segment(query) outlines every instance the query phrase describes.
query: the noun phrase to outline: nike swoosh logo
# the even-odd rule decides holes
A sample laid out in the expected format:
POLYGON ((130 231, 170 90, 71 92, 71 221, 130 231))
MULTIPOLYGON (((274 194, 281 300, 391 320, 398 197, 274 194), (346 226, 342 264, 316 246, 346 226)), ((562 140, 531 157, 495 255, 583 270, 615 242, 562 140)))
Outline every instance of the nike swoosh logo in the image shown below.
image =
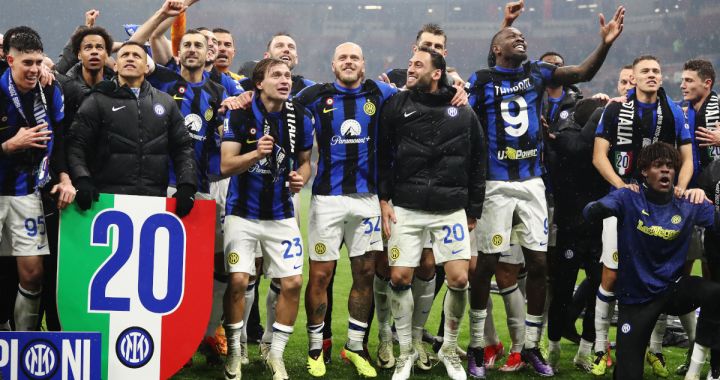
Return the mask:
POLYGON ((370 245, 373 245, 381 241, 379 241, 378 239, 378 241, 374 241, 370 242, 370 245))
POLYGON ((328 113, 333 111, 337 109, 335 108, 328 109, 324 108, 323 108, 323 113, 328 113))
POLYGON ((543 242, 545 243, 541 243, 538 245, 543 246, 547 245, 547 242, 543 242))
POLYGON ((247 139, 246 142, 246 144, 252 144, 257 142, 258 141, 257 139, 253 140, 251 140, 247 139))
POLYGON ((458 253, 463 251, 465 249, 460 249, 458 250, 453 250, 452 253, 454 255, 458 253))
POLYGON ((126 108, 126 106, 122 106, 118 107, 113 106, 112 109, 113 112, 119 111, 120 110, 126 108))
POLYGON ((45 245, 37 246, 37 249, 40 250, 46 247, 47 245, 46 243, 45 245))
POLYGON ((301 264, 299 265, 294 266, 294 269, 298 269, 302 267, 304 265, 301 264))
POLYGON ((183 96, 173 95, 173 99, 176 100, 184 100, 184 97, 183 96))
POLYGON ((415 113, 417 112, 415 111, 411 111, 413 112, 406 113, 408 112, 404 113, 404 117, 406 117, 406 118, 414 114, 415 113))
POLYGON ((641 214, 648 216, 649 216, 649 213, 643 209, 642 211, 641 209, 641 214))

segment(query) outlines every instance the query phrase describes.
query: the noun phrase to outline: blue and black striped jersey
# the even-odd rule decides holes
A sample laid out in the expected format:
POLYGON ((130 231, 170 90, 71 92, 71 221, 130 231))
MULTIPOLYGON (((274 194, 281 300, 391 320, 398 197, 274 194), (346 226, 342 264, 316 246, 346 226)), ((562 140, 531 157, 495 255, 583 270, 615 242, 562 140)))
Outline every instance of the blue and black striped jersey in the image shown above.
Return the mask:
MULTIPOLYGON (((185 124, 191 137, 194 141, 194 151, 197 164, 198 186, 198 192, 209 193, 209 181, 220 177, 220 127, 222 126, 224 117, 217 112, 222 102, 227 96, 224 88, 218 84, 206 78, 197 83, 189 83, 178 74, 162 66, 158 66, 153 74, 147 77, 148 82, 154 87, 172 96, 185 120, 185 124)), ((171 164, 169 175, 169 185, 175 185, 175 172, 171 164)))
POLYGON ((556 66, 538 61, 530 61, 517 68, 510 69, 497 66, 474 73, 467 82, 470 96, 469 101, 485 128, 488 141, 489 160, 488 165, 488 180, 521 180, 544 175, 544 167, 542 162, 543 146, 542 128, 540 122, 543 94, 546 86, 551 80, 556 66))
POLYGON ((311 149, 313 144, 312 115, 301 105, 293 101, 286 102, 282 112, 272 113, 266 112, 258 97, 254 98, 251 110, 232 110, 226 117, 222 140, 241 143, 241 155, 257 150, 257 141, 265 134, 264 121, 268 117, 268 123, 276 126, 277 132, 272 134, 275 140, 275 147, 271 155, 255 163, 245 172, 231 177, 226 204, 226 214, 233 215, 248 219, 277 220, 292 218, 294 213, 290 190, 286 184, 288 173, 296 168, 294 164, 298 153, 311 149), (273 162, 284 162, 284 166, 279 168, 273 167, 273 162))
MULTIPOLYGON (((35 126, 49 120, 50 124, 50 129, 59 126, 64 117, 64 99, 59 85, 56 81, 49 87, 44 88, 46 120, 38 120, 38 115, 34 109, 35 97, 38 92, 39 86, 25 94, 17 92, 16 96, 23 111, 18 111, 9 89, 9 79, 12 70, 6 70, 0 79, 0 142, 4 142, 15 135, 20 128, 35 126)), ((0 196, 21 196, 35 193, 39 171, 41 162, 48 153, 53 151, 54 138, 47 142, 47 148, 43 149, 32 148, 13 154, 0 156, 0 196)))
POLYGON ((382 82, 367 79, 360 88, 348 89, 334 83, 318 84, 301 91, 295 99, 307 107, 316 119, 314 124, 319 156, 317 174, 313 184, 313 194, 328 195, 335 195, 359 193, 376 193, 378 169, 377 161, 378 133, 379 120, 382 106, 386 100, 396 93, 397 89, 382 82))

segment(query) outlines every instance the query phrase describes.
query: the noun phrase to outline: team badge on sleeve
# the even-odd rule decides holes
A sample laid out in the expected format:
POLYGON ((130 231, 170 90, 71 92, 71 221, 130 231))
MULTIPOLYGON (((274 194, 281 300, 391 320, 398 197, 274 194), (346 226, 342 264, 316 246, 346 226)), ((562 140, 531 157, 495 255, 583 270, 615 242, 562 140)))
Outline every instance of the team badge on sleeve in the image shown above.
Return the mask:
POLYGON ((195 352, 207 326, 212 297, 215 201, 197 200, 190 214, 180 220, 174 213, 176 199, 168 198, 102 194, 89 211, 81 211, 76 207, 70 207, 61 213, 58 267, 58 312, 64 329, 70 331, 97 331, 102 337, 101 379, 167 379, 180 369, 195 352))

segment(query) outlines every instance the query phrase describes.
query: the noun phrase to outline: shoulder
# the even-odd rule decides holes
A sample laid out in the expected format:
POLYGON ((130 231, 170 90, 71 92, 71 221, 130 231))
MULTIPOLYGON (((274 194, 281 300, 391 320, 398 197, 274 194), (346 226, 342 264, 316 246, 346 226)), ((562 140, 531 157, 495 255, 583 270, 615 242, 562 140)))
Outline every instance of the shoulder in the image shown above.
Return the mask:
POLYGON ((302 90, 294 97, 293 96, 293 101, 305 106, 308 106, 317 101, 319 97, 325 94, 331 93, 333 89, 332 84, 314 84, 308 87, 307 87, 302 90))
POLYGON ((398 92, 397 88, 391 85, 384 82, 372 79, 365 80, 365 85, 371 87, 376 87, 379 91, 383 97, 387 99, 398 92))
POLYGON ((229 111, 227 119, 228 119, 231 125, 248 124, 246 123, 254 122, 254 116, 251 110, 239 109, 229 111))
POLYGON ((211 80, 207 79, 206 78, 203 88, 210 94, 217 97, 219 99, 221 99, 223 94, 226 90, 223 86, 211 80))

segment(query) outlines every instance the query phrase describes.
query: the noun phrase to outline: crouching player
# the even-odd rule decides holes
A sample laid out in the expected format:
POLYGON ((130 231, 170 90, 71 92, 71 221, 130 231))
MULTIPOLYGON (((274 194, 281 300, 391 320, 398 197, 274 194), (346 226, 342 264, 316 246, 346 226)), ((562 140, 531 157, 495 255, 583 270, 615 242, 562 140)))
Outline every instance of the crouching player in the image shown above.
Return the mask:
MULTIPOLYGON (((718 214, 710 202, 692 203, 686 199, 674 197, 673 181, 679 164, 679 155, 676 149, 666 143, 658 142, 643 148, 638 157, 638 167, 644 179, 638 192, 623 187, 598 200, 585 206, 584 215, 590 221, 599 221, 607 217, 614 216, 618 218, 618 245, 619 263, 616 287, 619 309, 615 379, 638 379, 643 377, 643 359, 645 348, 658 316, 662 313, 682 315, 701 306, 701 312, 697 323, 696 350, 697 354, 706 353, 708 348, 717 349, 720 345, 720 305, 716 301, 720 295, 720 285, 698 277, 685 275, 683 270, 688 248, 695 225, 718 231, 718 214)), ((702 190, 694 189, 684 193, 686 198, 703 198, 702 190)), ((697 379, 697 366, 692 365, 688 375, 697 379)))
POLYGON ((294 218, 291 192, 298 193, 310 177, 310 152, 313 143, 312 116, 300 105, 288 100, 291 88, 291 73, 286 63, 278 59, 268 58, 260 61, 254 69, 253 78, 256 94, 249 110, 232 110, 226 119, 221 150, 221 168, 223 175, 232 176, 227 196, 224 246, 226 269, 229 274, 228 286, 224 296, 225 329, 228 341, 228 353, 225 368, 225 379, 239 379, 241 362, 240 351, 240 336, 243 325, 245 292, 250 275, 255 273, 255 247, 259 241, 264 259, 264 272, 268 278, 280 278, 281 290, 277 305, 272 341, 267 363, 273 374, 273 380, 288 380, 283 360, 283 353, 296 320, 302 283, 303 245, 298 225, 294 218))

